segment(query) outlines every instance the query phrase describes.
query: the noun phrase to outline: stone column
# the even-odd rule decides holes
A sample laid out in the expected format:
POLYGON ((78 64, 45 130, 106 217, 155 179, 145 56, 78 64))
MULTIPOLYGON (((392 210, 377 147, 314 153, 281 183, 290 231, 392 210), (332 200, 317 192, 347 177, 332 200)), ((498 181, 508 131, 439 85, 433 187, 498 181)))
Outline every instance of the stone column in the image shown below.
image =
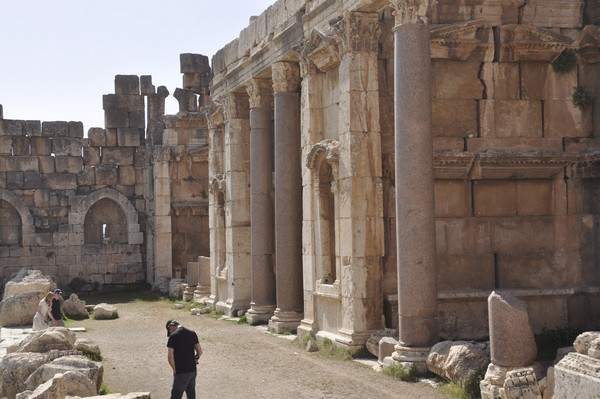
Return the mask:
POLYGON ((154 248, 155 273, 154 284, 160 288, 162 292, 168 292, 169 282, 173 276, 172 261, 172 245, 171 212, 170 164, 170 148, 156 147, 153 152, 152 156, 154 202, 154 248))
POLYGON ((419 368, 426 367, 425 361, 431 346, 438 341, 437 318, 437 280, 435 258, 435 239, 433 155, 431 124, 431 83, 430 42, 429 31, 425 15, 429 6, 429 0, 391 0, 395 9, 396 25, 394 29, 395 51, 395 138, 396 210, 398 286, 399 342, 392 357, 396 361, 419 368))
POLYGON ((277 266, 276 279, 276 290, 277 308, 269 323, 269 330, 278 333, 292 332, 296 330, 303 316, 302 251, 302 191, 300 129, 300 100, 299 87, 300 83, 299 66, 296 62, 275 62, 272 67, 274 98, 275 162, 275 238, 277 266))
POLYGON ((251 307, 246 316, 249 323, 253 325, 268 322, 273 315, 276 306, 275 283, 274 250, 274 209, 272 196, 273 188, 274 146, 272 115, 272 107, 273 101, 271 79, 253 78, 247 85, 250 107, 250 191, 251 213, 251 236, 252 282, 251 307))
POLYGON ((341 285, 341 305, 337 342, 347 346, 351 351, 355 351, 366 342, 372 332, 383 328, 383 297, 381 287, 382 277, 380 263, 384 254, 381 146, 379 114, 378 63, 379 17, 376 13, 351 12, 345 14, 343 19, 335 26, 340 41, 339 88, 339 109, 338 118, 339 140, 339 159, 338 180, 333 189, 338 215, 339 236, 335 241, 339 245, 340 267, 336 278, 341 285))

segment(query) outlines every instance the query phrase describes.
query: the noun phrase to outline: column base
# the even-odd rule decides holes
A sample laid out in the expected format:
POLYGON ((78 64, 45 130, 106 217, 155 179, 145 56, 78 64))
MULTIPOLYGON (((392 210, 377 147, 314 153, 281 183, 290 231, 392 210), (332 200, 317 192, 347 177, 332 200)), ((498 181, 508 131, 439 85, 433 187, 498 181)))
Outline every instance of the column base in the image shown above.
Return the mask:
POLYGON ((251 308, 246 312, 246 317, 248 324, 252 325, 267 324, 273 315, 275 310, 275 306, 267 305, 260 306, 252 305, 251 304, 251 308))
MULTIPOLYGON (((394 348, 396 352, 392 353, 391 360, 395 364, 400 364, 404 367, 409 368, 414 368, 419 374, 425 374, 428 372, 427 361, 427 357, 432 347, 408 347, 400 345, 396 345, 394 348)), ((384 364, 391 364, 389 358, 384 358, 384 364)))
POLYGON ((279 334, 296 332, 299 325, 303 317, 303 312, 283 311, 276 309, 268 324, 270 332, 279 334))

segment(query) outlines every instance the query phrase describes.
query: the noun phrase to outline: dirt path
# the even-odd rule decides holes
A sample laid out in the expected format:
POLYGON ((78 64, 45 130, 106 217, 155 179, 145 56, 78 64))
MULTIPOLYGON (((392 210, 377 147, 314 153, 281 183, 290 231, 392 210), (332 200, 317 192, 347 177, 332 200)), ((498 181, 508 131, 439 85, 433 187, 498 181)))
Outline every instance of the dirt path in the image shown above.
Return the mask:
POLYGON ((187 311, 175 309, 172 304, 166 301, 146 302, 117 300, 111 302, 118 307, 120 319, 106 321, 89 320, 74 322, 75 326, 84 326, 89 330, 79 335, 97 343, 101 348, 105 370, 104 382, 112 392, 150 391, 153 399, 168 399, 172 375, 167 360, 165 321, 174 318, 184 325, 198 332, 204 353, 200 362, 197 384, 198 398, 213 398, 321 398, 325 399, 342 398, 445 398, 442 394, 424 383, 406 383, 395 380, 355 361, 344 361, 325 358, 305 351, 289 340, 266 333, 255 327, 240 325, 206 316, 193 316, 187 311))

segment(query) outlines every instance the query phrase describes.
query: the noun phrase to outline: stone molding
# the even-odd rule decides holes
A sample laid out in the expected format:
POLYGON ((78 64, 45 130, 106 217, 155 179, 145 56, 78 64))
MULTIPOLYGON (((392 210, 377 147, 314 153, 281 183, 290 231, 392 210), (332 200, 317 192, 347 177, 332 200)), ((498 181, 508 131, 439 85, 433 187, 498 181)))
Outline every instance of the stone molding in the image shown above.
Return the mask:
POLYGON ((272 88, 273 85, 271 79, 259 78, 251 78, 246 85, 246 89, 249 97, 249 105, 250 109, 261 108, 266 108, 271 109, 273 105, 272 88))
POLYGON ((272 72, 273 90, 275 94, 282 93, 297 93, 300 88, 300 68, 297 62, 280 61, 273 64, 272 67, 272 72))
POLYGON ((437 3, 437 0, 390 0, 391 4, 394 9, 395 22, 396 26, 407 24, 427 24, 429 21, 427 14, 429 8, 437 3))
POLYGON ((311 33, 309 39, 305 41, 303 49, 301 51, 301 75, 305 76, 310 73, 316 73, 316 69, 325 72, 333 68, 340 64, 340 57, 337 40, 333 36, 329 36, 315 29, 311 33))
POLYGON ((484 20, 476 20, 432 29, 430 33, 431 43, 431 59, 451 59, 464 61, 493 62, 495 48, 492 28, 485 26, 484 20))
POLYGON ((576 39, 574 45, 579 55, 580 59, 583 63, 600 63, 600 26, 592 25, 587 25, 582 30, 576 39))
POLYGON ((442 152, 436 152, 434 156, 435 179, 552 179, 564 173, 567 178, 585 178, 600 177, 600 153, 584 154, 559 154, 553 153, 523 154, 500 152, 482 154, 461 152, 462 153, 442 152))
POLYGON ((560 54, 565 49, 572 47, 573 40, 566 36, 558 34, 548 30, 529 25, 524 25, 510 24, 500 26, 498 43, 499 49, 499 62, 520 62, 524 61, 543 62, 553 62, 560 54))

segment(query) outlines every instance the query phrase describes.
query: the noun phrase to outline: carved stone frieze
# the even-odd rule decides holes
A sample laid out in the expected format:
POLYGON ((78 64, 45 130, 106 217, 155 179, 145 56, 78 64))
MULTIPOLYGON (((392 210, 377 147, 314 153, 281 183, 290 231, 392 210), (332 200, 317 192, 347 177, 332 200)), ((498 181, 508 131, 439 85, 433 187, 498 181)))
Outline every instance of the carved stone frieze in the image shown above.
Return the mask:
POLYGON ((464 61, 493 62, 494 54, 494 41, 492 29, 484 24, 484 20, 478 20, 434 29, 430 32, 431 42, 431 55, 433 59, 450 59, 464 61))
POLYGON ((378 52, 379 48, 379 37, 381 32, 378 14, 371 13, 351 12, 347 12, 342 19, 333 26, 334 31, 339 38, 341 49, 343 53, 351 51, 359 51, 378 52))
POLYGON ((309 73, 315 73, 317 69, 323 72, 325 72, 340 64, 340 58, 338 46, 338 42, 335 37, 327 35, 315 29, 311 33, 310 37, 305 43, 301 53, 301 58, 302 76, 305 76, 309 73))
POLYGON ((576 39, 574 45, 580 58, 583 63, 600 63, 600 26, 592 25, 586 25, 581 31, 579 35, 576 39))
POLYGON ((225 176, 221 174, 218 174, 213 177, 210 181, 209 187, 209 191, 211 194, 224 193, 226 189, 226 183, 225 176))
POLYGON ((437 0, 391 0, 391 4, 394 9, 395 21, 396 25, 408 24, 410 23, 417 24, 421 23, 426 24, 429 22, 427 14, 430 6, 437 4, 437 0))
POLYGON ((337 165, 339 161, 339 141, 331 139, 327 139, 313 145, 308 155, 305 163, 308 169, 314 170, 318 165, 319 161, 324 159, 327 162, 332 165, 337 165))
POLYGON ((272 82, 270 79, 258 78, 253 78, 247 83, 246 88, 249 98, 249 105, 251 109, 256 108, 272 108, 273 104, 272 89, 272 82))
POLYGON ((572 46, 572 39, 568 37, 540 28, 532 26, 511 24, 513 25, 505 25, 500 27, 499 42, 499 62, 520 62, 524 61, 535 62, 553 62, 560 54, 564 50, 572 46))
POLYGON ((273 90, 275 93, 298 92, 300 85, 300 69, 298 63, 294 62, 277 62, 272 65, 272 70, 273 90))
POLYGON ((217 105, 213 103, 205 109, 206 113, 207 124, 209 129, 213 130, 221 128, 224 124, 224 110, 222 105, 217 105))

